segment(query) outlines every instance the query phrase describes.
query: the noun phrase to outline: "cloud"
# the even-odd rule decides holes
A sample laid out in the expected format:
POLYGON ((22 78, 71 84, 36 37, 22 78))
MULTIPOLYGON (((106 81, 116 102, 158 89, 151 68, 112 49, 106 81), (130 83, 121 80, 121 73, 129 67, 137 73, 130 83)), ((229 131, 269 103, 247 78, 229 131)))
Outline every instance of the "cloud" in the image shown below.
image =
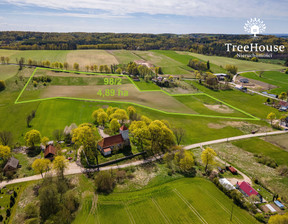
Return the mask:
POLYGON ((274 16, 283 17, 287 17, 286 9, 288 8, 288 2, 281 0, 276 1, 264 0, 231 0, 194 0, 44 0, 4 0, 8 3, 20 6, 34 6, 43 7, 51 9, 72 10, 82 10, 83 13, 74 16, 83 16, 89 14, 89 10, 102 10, 108 12, 113 16, 120 15, 126 15, 136 13, 145 13, 154 15, 161 14, 173 15, 192 16, 224 17, 236 17, 240 18, 257 17, 270 17, 274 16))

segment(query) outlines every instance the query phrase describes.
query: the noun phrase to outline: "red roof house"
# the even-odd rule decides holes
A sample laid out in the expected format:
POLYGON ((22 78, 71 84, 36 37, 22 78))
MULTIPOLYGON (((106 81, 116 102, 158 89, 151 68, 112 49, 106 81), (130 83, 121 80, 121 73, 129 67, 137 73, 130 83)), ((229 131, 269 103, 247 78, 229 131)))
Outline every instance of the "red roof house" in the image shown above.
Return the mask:
POLYGON ((44 153, 44 157, 49 159, 53 159, 56 154, 57 150, 56 149, 53 145, 48 145, 45 149, 44 153))
POLYGON ((236 187, 246 196, 249 197, 247 196, 255 195, 259 195, 259 194, 255 189, 250 186, 250 184, 244 181, 243 182, 237 183, 236 187))

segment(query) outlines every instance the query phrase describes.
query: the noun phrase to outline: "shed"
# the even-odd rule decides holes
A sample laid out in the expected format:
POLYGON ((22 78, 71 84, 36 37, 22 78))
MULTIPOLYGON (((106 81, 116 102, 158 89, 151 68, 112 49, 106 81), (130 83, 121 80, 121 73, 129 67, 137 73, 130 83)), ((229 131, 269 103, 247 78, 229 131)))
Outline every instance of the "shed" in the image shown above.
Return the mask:
POLYGON ((236 188, 225 178, 221 178, 220 177, 219 182, 225 189, 230 190, 235 190, 236 188))
POLYGON ((277 205, 280 209, 284 209, 284 206, 280 201, 276 200, 274 201, 275 205, 277 205))
POLYGON ((16 170, 19 166, 19 160, 13 157, 11 157, 8 161, 4 167, 4 172, 8 171, 12 171, 16 170))
POLYGON ((44 157, 50 159, 50 160, 54 159, 54 155, 55 156, 57 152, 56 148, 52 145, 48 145, 45 150, 44 153, 44 157))

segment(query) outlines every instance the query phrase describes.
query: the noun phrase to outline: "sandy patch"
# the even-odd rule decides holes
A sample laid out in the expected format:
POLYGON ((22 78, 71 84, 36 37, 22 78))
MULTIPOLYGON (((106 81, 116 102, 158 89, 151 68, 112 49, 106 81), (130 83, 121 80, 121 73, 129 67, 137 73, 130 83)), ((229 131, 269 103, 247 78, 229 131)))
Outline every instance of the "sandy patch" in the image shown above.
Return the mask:
POLYGON ((215 129, 221 129, 227 126, 224 124, 212 123, 208 123, 207 127, 208 125, 208 128, 215 129))
POLYGON ((257 80, 246 78, 241 76, 237 76, 236 81, 235 83, 239 85, 242 85, 250 89, 261 91, 273 89, 278 87, 277 86, 270 84, 257 80), (249 81, 249 83, 241 83, 240 80, 241 79, 243 78, 248 79, 249 81))
POLYGON ((118 64, 118 62, 116 58, 111 54, 103 50, 79 50, 75 51, 72 51, 67 54, 67 58, 66 59, 70 66, 72 66, 76 61, 80 66, 82 71, 83 70, 84 70, 86 65, 91 65, 95 64, 98 65, 98 70, 100 65, 107 65, 109 66, 114 64, 118 64))
POLYGON ((204 104, 204 106, 211 110, 221 113, 233 113, 234 111, 234 110, 225 105, 212 105, 204 104))

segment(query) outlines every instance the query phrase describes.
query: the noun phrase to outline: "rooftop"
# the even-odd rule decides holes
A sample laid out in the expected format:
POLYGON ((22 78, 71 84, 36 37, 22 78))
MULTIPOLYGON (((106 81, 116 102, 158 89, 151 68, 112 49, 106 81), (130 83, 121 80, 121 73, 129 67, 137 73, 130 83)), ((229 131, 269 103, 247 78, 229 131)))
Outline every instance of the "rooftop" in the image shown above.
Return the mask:
POLYGON ((54 146, 50 145, 48 145, 45 150, 44 153, 44 157, 45 157, 49 154, 57 155, 56 154, 56 148, 54 146))
POLYGON ((104 138, 98 143, 102 148, 106 148, 114 145, 119 144, 124 142, 124 140, 121 134, 117 134, 119 135, 116 135, 104 138))
POLYGON ((244 191, 248 196, 254 195, 258 195, 259 194, 255 189, 250 186, 250 184, 244 181, 238 184, 240 189, 244 191))
POLYGON ((4 168, 5 170, 5 167, 9 166, 16 169, 18 167, 19 161, 19 160, 13 157, 11 157, 6 164, 4 168))

